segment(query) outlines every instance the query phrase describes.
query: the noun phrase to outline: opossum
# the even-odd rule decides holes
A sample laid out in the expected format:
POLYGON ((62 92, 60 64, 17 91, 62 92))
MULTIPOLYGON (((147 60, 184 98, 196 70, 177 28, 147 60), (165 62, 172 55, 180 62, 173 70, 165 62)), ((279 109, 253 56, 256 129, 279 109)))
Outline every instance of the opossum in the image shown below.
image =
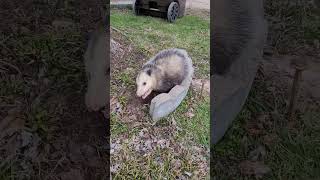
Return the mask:
POLYGON ((87 73, 88 83, 87 92, 85 96, 85 101, 86 105, 89 110, 97 111, 107 105, 109 99, 108 95, 109 85, 108 83, 110 78, 109 72, 110 74, 109 57, 108 59, 109 51, 108 34, 103 26, 98 27, 91 35, 86 52, 84 56, 86 73, 87 73))
POLYGON ((234 63, 237 58, 239 58, 241 51, 246 47, 253 37, 256 30, 253 28, 255 24, 263 18, 263 2, 260 0, 253 1, 245 0, 216 0, 212 1, 213 5, 212 15, 212 26, 211 45, 212 49, 211 54, 211 68, 210 75, 215 74, 222 75, 226 74, 234 63))
POLYGON ((185 50, 181 49, 174 48, 170 49, 162 50, 142 66, 142 70, 138 74, 136 79, 137 91, 136 93, 138 97, 142 97, 144 99, 153 91, 162 93, 170 91, 175 85, 187 85, 186 80, 191 78, 193 74, 193 68, 192 61, 188 54, 185 50))
POLYGON ((246 100, 251 88, 258 66, 259 61, 262 59, 262 51, 267 35, 267 24, 264 18, 263 0, 214 0, 211 11, 213 15, 211 20, 212 24, 211 45, 211 68, 210 72, 211 78, 211 97, 210 95, 211 135, 210 139, 212 145, 216 143, 222 138, 234 119, 241 110, 246 100))

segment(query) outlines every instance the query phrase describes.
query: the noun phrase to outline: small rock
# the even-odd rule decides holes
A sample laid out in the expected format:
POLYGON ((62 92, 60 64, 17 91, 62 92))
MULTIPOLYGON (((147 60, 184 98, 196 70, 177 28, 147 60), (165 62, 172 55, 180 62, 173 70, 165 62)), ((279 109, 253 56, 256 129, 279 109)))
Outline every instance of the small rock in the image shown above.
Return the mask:
POLYGON ((192 173, 186 171, 183 173, 189 177, 193 176, 192 175, 192 173))

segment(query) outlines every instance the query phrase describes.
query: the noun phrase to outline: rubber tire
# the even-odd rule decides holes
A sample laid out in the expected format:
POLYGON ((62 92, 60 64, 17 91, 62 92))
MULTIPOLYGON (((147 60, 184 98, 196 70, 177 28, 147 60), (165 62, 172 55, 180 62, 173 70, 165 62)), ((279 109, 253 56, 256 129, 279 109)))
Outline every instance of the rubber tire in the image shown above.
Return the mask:
POLYGON ((138 0, 134 0, 132 6, 133 11, 135 15, 140 15, 140 10, 141 9, 137 8, 138 0))
POLYGON ((179 7, 180 8, 178 3, 176 2, 171 2, 168 8, 167 15, 167 20, 171 23, 173 22, 178 18, 179 14, 179 9, 180 11, 179 7))

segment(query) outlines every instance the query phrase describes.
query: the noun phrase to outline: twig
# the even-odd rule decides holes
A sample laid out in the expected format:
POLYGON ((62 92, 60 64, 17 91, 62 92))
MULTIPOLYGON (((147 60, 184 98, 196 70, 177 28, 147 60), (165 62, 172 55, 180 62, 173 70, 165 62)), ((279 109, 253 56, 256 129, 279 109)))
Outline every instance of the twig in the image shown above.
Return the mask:
POLYGON ((288 110, 288 118, 291 119, 293 118, 294 111, 295 109, 296 101, 298 96, 298 92, 300 84, 300 83, 302 76, 302 71, 305 70, 307 65, 306 64, 305 59, 300 58, 298 59, 293 59, 291 64, 295 69, 295 74, 293 83, 291 93, 290 102, 288 110))
POLYGON ((203 79, 201 81, 202 85, 200 93, 200 97, 204 97, 203 96, 204 85, 205 83, 203 79))

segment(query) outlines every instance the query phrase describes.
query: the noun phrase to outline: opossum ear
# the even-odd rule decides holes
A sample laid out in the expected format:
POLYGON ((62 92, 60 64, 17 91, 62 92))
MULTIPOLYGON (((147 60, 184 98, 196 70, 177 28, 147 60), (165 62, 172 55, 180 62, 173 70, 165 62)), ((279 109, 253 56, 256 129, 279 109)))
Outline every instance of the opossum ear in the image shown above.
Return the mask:
POLYGON ((147 73, 150 77, 152 72, 152 71, 153 70, 149 69, 148 68, 147 73))

